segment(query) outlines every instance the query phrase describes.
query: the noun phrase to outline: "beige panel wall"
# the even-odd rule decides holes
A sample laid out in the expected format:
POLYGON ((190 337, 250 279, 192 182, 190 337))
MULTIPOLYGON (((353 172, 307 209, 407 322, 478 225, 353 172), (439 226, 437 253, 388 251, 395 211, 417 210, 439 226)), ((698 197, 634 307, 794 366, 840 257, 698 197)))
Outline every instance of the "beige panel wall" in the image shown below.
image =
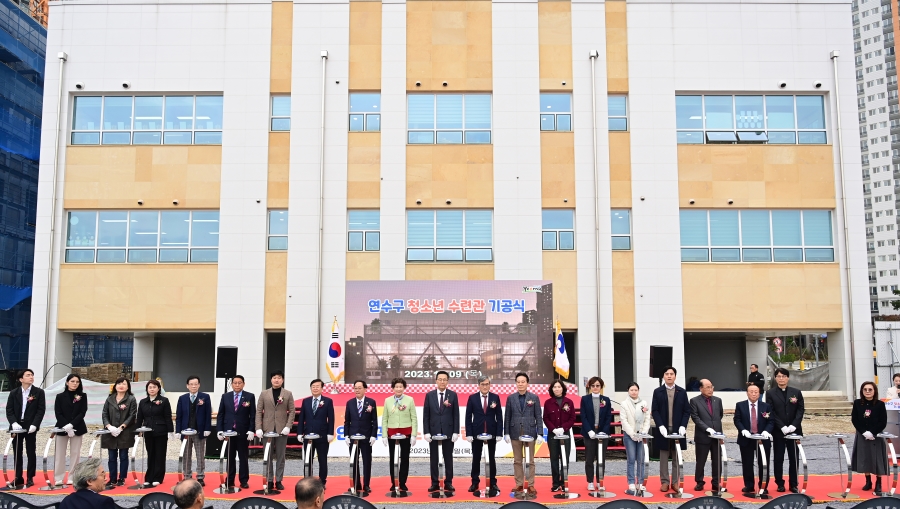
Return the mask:
POLYGON ((541 132, 541 164, 542 208, 574 208, 576 204, 575 187, 574 142, 574 132, 541 132))
MULTIPOLYGON (((380 162, 381 132, 354 132, 348 134, 348 163, 347 208, 380 208, 380 162)), ((379 5, 381 3, 365 2, 379 5)))
POLYGON ((631 208, 632 204, 631 171, 631 157, 630 132, 609 132, 610 183, 610 206, 616 208, 631 208))
POLYGON ((627 9, 625 0, 610 0, 605 3, 606 35, 607 79, 608 94, 627 93, 629 89, 628 84, 627 22, 627 9))
POLYGON ((543 279, 552 281, 553 287, 554 311, 560 321, 561 327, 567 329, 578 329, 577 284, 577 253, 573 251, 542 251, 543 279))
POLYGON ((292 62, 292 38, 293 16, 293 2, 275 1, 272 5, 272 40, 270 72, 270 89, 272 93, 291 93, 292 62))
POLYGON ((406 264, 406 280, 494 280, 494 264, 434 264, 422 264, 406 264))
POLYGON ((684 329, 730 329, 734 330, 767 329, 842 328, 840 278, 840 269, 838 263, 822 264, 686 264, 682 265, 684 329))
POLYGON ((349 87, 350 91, 366 90, 377 91, 381 89, 381 74, 382 6, 381 2, 359 1, 350 3, 349 40, 349 87))
POLYGON ((289 200, 290 146, 290 132, 269 132, 268 159, 268 180, 267 203, 269 208, 274 209, 280 208, 287 209, 289 200))
POLYGON ((346 280, 380 280, 380 252, 348 252, 346 258, 346 280))
POLYGON ((540 70, 540 90, 545 91, 571 91, 573 86, 572 63, 572 35, 571 1, 538 1, 538 26, 540 70))
POLYGON ((832 208, 836 207, 834 181, 834 164, 831 145, 678 145, 680 207, 728 207, 728 200, 734 200, 733 207, 807 208, 832 208), (695 204, 690 206, 690 199, 695 199, 695 204))
POLYGON ((58 327, 64 330, 214 330, 216 326, 217 265, 189 264, 180 265, 142 264, 60 264, 59 279, 58 327))
POLYGON ((219 208, 221 164, 221 146, 104 146, 100 147, 68 146, 66 154, 66 168, 64 194, 64 207, 68 209, 91 208, 138 208, 138 200, 143 200, 143 208, 219 208), (173 200, 178 200, 178 205, 173 205, 173 200))
POLYGON ((634 272, 633 251, 612 251, 613 301, 613 317, 615 329, 635 329, 635 311, 634 272))
MULTIPOLYGON (((407 171, 406 182, 406 204, 408 208, 492 208, 494 195, 493 168, 493 151, 491 145, 407 145, 406 150, 407 171), (421 204, 417 204, 416 200, 421 200, 421 204), (445 202, 451 200, 450 206, 445 202)), ((429 2, 411 2, 409 5, 429 2)))
POLYGON ((427 0, 407 2, 407 89, 411 91, 492 91, 492 2, 481 0, 431 1, 427 0), (422 83, 417 88, 416 82, 422 83))
POLYGON ((286 318, 286 287, 287 265, 287 252, 266 252, 264 328, 273 330, 284 329, 286 318))

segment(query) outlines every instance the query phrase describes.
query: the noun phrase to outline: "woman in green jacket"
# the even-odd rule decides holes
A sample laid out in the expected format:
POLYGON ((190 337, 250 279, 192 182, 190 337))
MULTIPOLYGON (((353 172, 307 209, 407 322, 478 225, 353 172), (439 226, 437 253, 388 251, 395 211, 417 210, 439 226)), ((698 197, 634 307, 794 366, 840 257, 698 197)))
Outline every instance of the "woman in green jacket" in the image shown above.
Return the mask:
POLYGON ((394 465, 395 448, 393 440, 388 441, 390 437, 396 434, 406 435, 406 439, 399 440, 400 450, 399 485, 401 491, 408 491, 406 484, 409 470, 409 459, 411 447, 415 444, 418 429, 415 403, 412 397, 404 394, 408 383, 402 378, 394 378, 391 383, 394 395, 385 399, 382 421, 382 441, 389 448, 390 462, 390 473, 392 486, 395 480, 394 465))

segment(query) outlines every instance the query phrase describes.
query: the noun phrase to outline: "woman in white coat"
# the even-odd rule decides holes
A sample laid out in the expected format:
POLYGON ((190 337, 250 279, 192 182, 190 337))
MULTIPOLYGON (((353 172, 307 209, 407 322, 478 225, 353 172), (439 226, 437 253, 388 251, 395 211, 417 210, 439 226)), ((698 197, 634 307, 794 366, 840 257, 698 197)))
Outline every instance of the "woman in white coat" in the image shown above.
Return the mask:
POLYGON ((621 404, 620 418, 623 435, 623 440, 626 450, 627 467, 626 472, 628 487, 626 494, 634 496, 636 488, 636 480, 644 480, 644 465, 642 439, 638 438, 638 434, 646 434, 650 426, 650 405, 639 397, 639 387, 637 383, 631 382, 628 387, 628 397, 621 404))

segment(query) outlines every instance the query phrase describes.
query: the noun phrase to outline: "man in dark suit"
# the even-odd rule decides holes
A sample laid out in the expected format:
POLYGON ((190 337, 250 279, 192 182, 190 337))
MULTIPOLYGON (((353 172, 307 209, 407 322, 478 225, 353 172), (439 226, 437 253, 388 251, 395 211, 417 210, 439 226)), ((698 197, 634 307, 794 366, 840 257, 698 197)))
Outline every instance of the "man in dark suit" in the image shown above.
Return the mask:
POLYGON ((495 496, 499 494, 496 477, 496 464, 495 457, 496 445, 503 437, 503 419, 501 403, 498 395, 490 392, 490 378, 482 375, 478 380, 479 392, 471 395, 468 399, 465 415, 466 440, 472 444, 471 484, 468 491, 473 492, 478 491, 480 480, 480 468, 484 444, 487 444, 489 460, 489 489, 491 495, 495 496), (488 434, 493 436, 492 440, 484 441, 478 440, 477 435, 488 434))
POLYGON ((73 470, 70 477, 75 491, 66 496, 59 505, 59 509, 119 509, 112 498, 98 494, 105 489, 106 473, 103 469, 101 461, 98 457, 79 462, 73 470))
MULTIPOLYGON (((759 400, 759 388, 755 385, 751 385, 747 387, 748 400, 737 403, 734 414, 734 423, 739 432, 738 443, 740 450, 744 483, 743 493, 753 493, 755 489, 753 464, 755 456, 758 452, 757 440, 749 437, 758 434, 770 440, 763 440, 765 458, 769 458, 771 434, 775 423, 771 415, 771 407, 766 403, 759 400)), ((767 494, 766 485, 763 484, 763 465, 762 458, 758 456, 759 487, 763 494, 767 494)))
POLYGON ((14 445, 15 463, 15 485, 25 484, 26 488, 34 485, 33 480, 36 468, 36 431, 40 426, 45 413, 45 395, 42 389, 33 385, 34 381, 34 372, 30 368, 18 373, 19 386, 11 391, 9 395, 6 410, 6 414, 11 430, 18 430, 27 429, 28 433, 20 433, 15 435, 14 445), (27 483, 23 477, 23 444, 28 459, 27 468, 27 483))
POLYGON ((783 475, 783 464, 786 448, 788 453, 789 463, 789 485, 791 492, 799 494, 796 451, 792 444, 788 444, 784 436, 791 434, 803 435, 802 421, 805 410, 802 392, 798 389, 788 386, 790 374, 786 368, 778 368, 775 372, 776 387, 770 389, 766 394, 766 402, 771 406, 775 425, 773 434, 774 440, 773 470, 778 492, 785 492, 785 486, 783 475))
POLYGON ((748 374, 748 378, 747 385, 756 385, 759 389, 761 394, 763 393, 765 384, 765 379, 764 375, 760 372, 757 364, 750 364, 750 373, 748 374))
POLYGON ((327 456, 330 443, 334 436, 335 419, 333 401, 329 398, 322 395, 324 383, 321 379, 314 379, 310 384, 311 397, 302 400, 298 426, 298 438, 302 439, 305 434, 317 434, 321 437, 310 442, 318 458, 319 466, 319 478, 324 486, 327 482, 328 467, 327 462, 327 456))
POLYGON ((192 429, 198 431, 193 440, 193 449, 187 448, 184 453, 183 462, 183 472, 186 479, 192 477, 192 452, 197 455, 197 481, 204 487, 205 467, 206 437, 210 435, 212 429, 211 418, 211 400, 208 394, 200 392, 200 380, 198 376, 192 375, 187 378, 186 385, 188 393, 180 396, 176 408, 175 432, 177 441, 181 439, 181 431, 185 429, 192 429))
POLYGON ((668 460, 672 457, 671 479, 677 481, 679 477, 679 466, 675 457, 675 451, 669 447, 681 447, 682 450, 686 449, 686 439, 681 439, 678 444, 662 437, 672 434, 684 435, 690 416, 690 407, 685 389, 675 384, 677 370, 670 366, 665 368, 663 376, 664 384, 654 390, 651 405, 651 413, 656 427, 653 432, 654 438, 654 450, 658 449, 660 468, 661 492, 669 491, 670 483, 668 460))
POLYGON ((718 440, 711 438, 714 433, 722 433, 722 420, 724 413, 723 404, 720 398, 713 395, 714 388, 710 380, 703 378, 700 382, 700 395, 690 399, 691 413, 691 418, 695 426, 694 436, 696 456, 695 481, 695 491, 704 491, 704 471, 707 458, 711 452, 712 475, 712 491, 718 491, 720 475, 720 459, 721 453, 718 440))
POLYGON ((423 410, 423 437, 429 444, 431 484, 427 492, 434 492, 439 490, 439 470, 438 447, 441 447, 445 464, 445 474, 444 491, 454 492, 452 484, 453 474, 453 447, 459 436, 460 422, 458 396, 454 391, 447 389, 449 382, 449 373, 443 370, 437 372, 435 378, 437 388, 426 394, 423 410), (448 437, 439 444, 432 440, 432 435, 442 434, 448 437))
POLYGON ((374 399, 366 397, 367 383, 363 380, 355 380, 353 388, 356 397, 348 401, 346 405, 344 420, 344 435, 349 449, 353 447, 349 437, 357 434, 365 436, 366 440, 359 441, 359 449, 363 462, 362 486, 356 485, 357 491, 363 491, 367 495, 371 493, 370 485, 372 460, 372 446, 378 437, 378 428, 377 404, 374 399))
POLYGON ((248 463, 249 441, 253 439, 253 429, 256 411, 255 395, 244 390, 245 381, 243 375, 235 375, 232 380, 232 391, 222 395, 219 407, 217 420, 218 440, 224 440, 223 433, 227 431, 236 431, 238 435, 230 439, 227 483, 229 487, 234 486, 235 472, 235 456, 239 456, 240 466, 240 482, 243 489, 249 489, 249 467, 248 463))

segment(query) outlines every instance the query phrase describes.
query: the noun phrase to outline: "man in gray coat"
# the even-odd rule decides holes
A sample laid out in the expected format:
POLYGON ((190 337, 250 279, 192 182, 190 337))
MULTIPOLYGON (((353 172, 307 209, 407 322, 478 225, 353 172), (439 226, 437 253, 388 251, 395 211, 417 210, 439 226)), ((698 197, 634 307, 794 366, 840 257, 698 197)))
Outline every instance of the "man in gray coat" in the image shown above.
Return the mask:
POLYGON ((720 475, 720 458, 721 454, 718 440, 711 438, 713 434, 722 432, 722 420, 724 413, 722 400, 713 395, 714 386, 708 379, 700 379, 701 389, 701 395, 695 397, 690 400, 691 418, 695 426, 694 438, 696 451, 695 491, 704 491, 704 469, 707 458, 711 452, 712 474, 712 491, 718 491, 720 475))
POLYGON ((520 436, 528 435, 536 440, 527 443, 530 457, 530 470, 528 491, 532 494, 537 494, 534 485, 534 455, 536 444, 543 443, 543 429, 542 412, 539 398, 533 393, 528 391, 529 376, 521 372, 515 376, 517 393, 510 395, 506 401, 506 408, 504 420, 504 428, 507 432, 504 438, 507 443, 511 443, 514 455, 514 473, 516 485, 515 492, 523 491, 524 480, 523 457, 523 446, 527 444, 519 440, 520 436))

